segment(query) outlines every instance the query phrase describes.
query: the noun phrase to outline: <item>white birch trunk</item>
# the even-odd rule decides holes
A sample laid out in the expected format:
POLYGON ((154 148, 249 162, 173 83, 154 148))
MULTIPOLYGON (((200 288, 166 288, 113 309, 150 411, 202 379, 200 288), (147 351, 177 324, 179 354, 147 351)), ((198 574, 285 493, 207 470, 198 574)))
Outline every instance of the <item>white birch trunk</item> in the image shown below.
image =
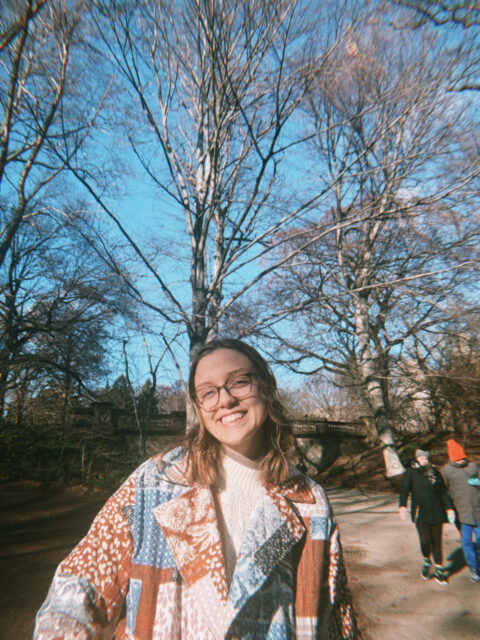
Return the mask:
POLYGON ((356 331, 359 347, 359 361, 360 371, 370 404, 375 412, 375 427, 382 447, 386 476, 390 478, 403 474, 405 470, 398 455, 394 441, 391 427, 388 421, 384 393, 377 369, 374 355, 370 346, 368 314, 368 302, 360 295, 355 301, 355 321, 356 331))

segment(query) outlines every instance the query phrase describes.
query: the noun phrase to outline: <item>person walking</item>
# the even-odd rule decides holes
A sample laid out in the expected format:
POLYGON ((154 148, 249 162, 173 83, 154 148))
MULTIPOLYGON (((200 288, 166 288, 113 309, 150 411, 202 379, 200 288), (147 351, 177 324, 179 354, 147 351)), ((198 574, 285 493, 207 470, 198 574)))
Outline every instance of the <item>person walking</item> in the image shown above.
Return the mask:
POLYGON ((476 464, 468 460, 464 448, 452 438, 446 442, 449 461, 442 469, 442 473, 448 491, 453 501, 461 526, 461 543, 467 565, 469 569, 471 580, 476 583, 480 583, 479 563, 480 543, 480 480, 478 476, 479 470, 476 464))
POLYGON ((318 484, 289 463, 294 441, 292 422, 278 394, 276 380, 262 356, 248 344, 235 339, 214 340, 201 348, 191 363, 188 388, 198 422, 186 435, 181 445, 155 456, 141 465, 103 507, 86 536, 58 567, 47 597, 37 615, 34 640, 45 640, 79 638, 129 640, 311 640, 357 640, 358 634, 346 577, 339 534, 326 494, 318 484))
POLYGON ((447 585, 448 581, 443 569, 442 533, 444 523, 448 521, 454 522, 455 514, 441 474, 430 461, 430 452, 418 448, 415 453, 415 459, 411 467, 406 470, 402 482, 399 498, 399 516, 405 521, 408 517, 407 502, 410 495, 410 507, 411 519, 415 523, 419 537, 420 547, 423 557, 423 563, 421 569, 421 577, 426 580, 433 576, 437 582, 443 585, 447 585), (432 555, 434 564, 432 574, 432 555))

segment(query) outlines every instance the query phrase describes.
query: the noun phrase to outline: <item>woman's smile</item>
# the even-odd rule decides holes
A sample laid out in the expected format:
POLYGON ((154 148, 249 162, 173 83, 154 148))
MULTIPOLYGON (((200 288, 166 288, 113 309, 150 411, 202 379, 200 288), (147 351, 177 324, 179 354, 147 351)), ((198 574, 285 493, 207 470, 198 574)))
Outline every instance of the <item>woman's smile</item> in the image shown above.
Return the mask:
POLYGON ((225 425, 230 425, 235 423, 242 419, 246 414, 246 412, 238 412, 224 416, 220 419, 221 423, 225 425))

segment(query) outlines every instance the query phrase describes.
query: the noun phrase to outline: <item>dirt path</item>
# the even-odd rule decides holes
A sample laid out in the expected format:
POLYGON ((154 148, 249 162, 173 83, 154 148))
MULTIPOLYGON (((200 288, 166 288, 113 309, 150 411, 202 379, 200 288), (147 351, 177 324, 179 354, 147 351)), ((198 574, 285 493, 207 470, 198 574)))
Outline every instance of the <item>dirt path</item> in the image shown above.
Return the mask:
MULTIPOLYGON (((443 587, 432 580, 425 582, 419 577, 420 557, 414 525, 398 520, 395 495, 366 495, 354 490, 331 490, 329 494, 340 525, 351 587, 355 599, 364 640, 477 640, 480 636, 480 586, 470 582, 459 547, 455 527, 445 526, 445 557, 450 556, 456 564, 456 573, 451 577, 448 587, 443 587)), ((108 495, 98 493, 77 494, 69 492, 45 493, 37 484, 0 484, 0 633, 2 640, 28 640, 32 635, 34 615, 44 598, 56 566, 87 530, 92 519, 108 495)))
POLYGON ((9 483, 0 486, 0 637, 4 640, 27 640, 32 636, 35 613, 44 600, 56 566, 68 553, 86 532, 95 515, 109 496, 101 493, 83 493, 47 491, 35 483, 9 483))
POLYGON ((478 640, 480 636, 480 584, 473 584, 466 569, 456 528, 448 523, 444 528, 444 564, 450 565, 453 571, 448 586, 442 586, 432 579, 424 582, 420 576, 421 557, 415 526, 410 522, 399 521, 397 510, 397 497, 390 495, 366 495, 354 490, 336 490, 329 493, 340 528, 351 588, 357 605, 360 627, 366 640, 478 640))

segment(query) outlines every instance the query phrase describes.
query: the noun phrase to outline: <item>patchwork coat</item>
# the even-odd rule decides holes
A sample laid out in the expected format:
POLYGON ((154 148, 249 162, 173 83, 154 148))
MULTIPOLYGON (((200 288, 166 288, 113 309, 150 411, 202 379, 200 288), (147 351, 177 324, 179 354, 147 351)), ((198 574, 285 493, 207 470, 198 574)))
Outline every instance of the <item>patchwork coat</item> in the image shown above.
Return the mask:
POLYGON ((222 550, 222 536, 215 509, 215 496, 210 488, 187 484, 182 473, 185 463, 182 449, 176 449, 163 456, 155 456, 142 465, 107 502, 94 521, 87 535, 58 567, 46 600, 37 615, 34 640, 78 639, 181 640, 355 640, 358 636, 346 581, 338 530, 333 520, 328 501, 321 487, 295 470, 285 483, 265 485, 250 519, 228 590, 222 550))

